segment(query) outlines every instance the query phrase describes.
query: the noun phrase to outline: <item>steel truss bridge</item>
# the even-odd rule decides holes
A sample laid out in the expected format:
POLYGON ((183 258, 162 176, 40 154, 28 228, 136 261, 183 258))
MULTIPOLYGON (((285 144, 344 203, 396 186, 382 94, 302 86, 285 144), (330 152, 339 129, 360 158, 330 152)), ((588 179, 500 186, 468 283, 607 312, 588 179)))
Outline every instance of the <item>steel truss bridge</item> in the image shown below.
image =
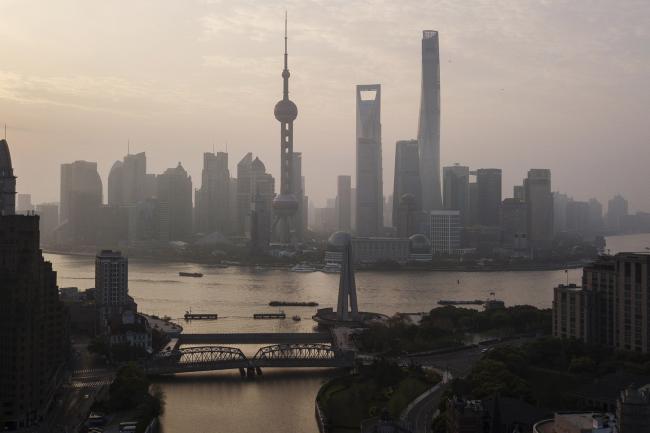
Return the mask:
POLYGON ((234 369, 239 369, 241 373, 250 375, 261 374, 261 367, 349 367, 353 366, 354 357, 352 353, 343 351, 333 348, 331 344, 313 343, 292 343, 288 344, 278 344, 261 347, 253 357, 249 358, 238 348, 222 346, 204 346, 183 348, 164 353, 160 353, 153 357, 146 365, 147 373, 159 375, 166 374, 234 369))

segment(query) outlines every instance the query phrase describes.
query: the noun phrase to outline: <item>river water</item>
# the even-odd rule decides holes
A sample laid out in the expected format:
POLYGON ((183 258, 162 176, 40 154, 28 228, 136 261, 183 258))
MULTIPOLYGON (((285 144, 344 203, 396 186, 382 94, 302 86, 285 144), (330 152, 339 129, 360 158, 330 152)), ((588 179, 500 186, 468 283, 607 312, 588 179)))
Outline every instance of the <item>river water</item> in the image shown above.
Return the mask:
MULTIPOLYGON (((299 315, 303 320, 252 320, 253 313, 279 311, 267 305, 271 300, 314 301, 322 306, 335 306, 338 286, 338 274, 294 273, 283 270, 256 271, 249 268, 232 267, 225 269, 190 263, 159 263, 135 259, 129 259, 129 293, 137 302, 139 311, 180 318, 185 311, 219 313, 218 321, 181 323, 187 332, 246 332, 255 331, 278 332, 311 331, 314 325, 310 318, 316 308, 284 307, 287 316, 299 315), (185 278, 177 276, 180 271, 204 273, 204 278, 185 278)), ((314 399, 320 384, 328 378, 329 371, 266 370, 263 377, 253 382, 240 379, 238 372, 195 373, 163 379, 160 384, 166 395, 166 410, 161 420, 165 433, 206 433, 211 432, 266 433, 310 433, 318 430, 314 420, 314 399)), ((544 308, 551 307, 553 287, 563 282, 580 283, 581 269, 567 271, 463 272, 358 272, 356 276, 360 309, 392 315, 396 312, 428 312, 441 299, 486 299, 492 291, 508 305, 528 304, 544 308)), ((44 254, 57 272, 59 287, 75 286, 83 289, 94 286, 94 257, 44 254)), ((650 246, 650 234, 609 237, 606 244, 611 253, 623 251, 641 251, 650 246)), ((257 347, 243 347, 244 352, 254 352, 257 347)))

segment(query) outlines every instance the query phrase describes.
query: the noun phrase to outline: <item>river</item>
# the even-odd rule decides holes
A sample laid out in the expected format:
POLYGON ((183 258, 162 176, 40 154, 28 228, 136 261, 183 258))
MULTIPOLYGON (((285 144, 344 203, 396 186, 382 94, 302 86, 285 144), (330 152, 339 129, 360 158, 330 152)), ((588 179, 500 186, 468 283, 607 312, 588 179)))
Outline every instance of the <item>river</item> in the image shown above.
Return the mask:
MULTIPOLYGON (((278 332, 311 331, 314 308, 284 307, 288 316, 299 315, 303 320, 252 320, 253 313, 279 310, 268 306, 271 300, 314 301, 323 306, 335 306, 338 286, 338 274, 294 273, 283 270, 256 271, 249 268, 232 267, 225 269, 190 263, 158 263, 132 258, 129 262, 129 292, 138 304, 139 311, 179 318, 190 308, 193 312, 217 312, 220 320, 212 322, 195 321, 188 324, 181 322, 187 332, 236 332, 257 331, 278 332), (179 271, 204 273, 204 278, 179 277, 179 271)), ((166 395, 166 410, 161 420, 165 433, 196 433, 219 432, 258 433, 318 432, 314 417, 314 400, 316 392, 329 373, 325 370, 311 371, 268 371, 255 382, 240 379, 238 372, 199 373, 167 378, 159 382, 166 395)), ((543 308, 551 307, 553 286, 563 282, 580 283, 581 268, 567 271, 465 272, 388 272, 366 271, 356 273, 360 309, 392 315, 396 312, 423 312, 432 309, 440 299, 486 299, 492 291, 508 305, 528 304, 543 308)), ((57 272, 59 287, 75 286, 83 289, 94 286, 94 257, 44 254, 57 272)), ((641 251, 650 246, 650 234, 609 237, 606 245, 612 253, 623 251, 641 251)), ((245 352, 254 352, 255 347, 245 347, 245 352)))

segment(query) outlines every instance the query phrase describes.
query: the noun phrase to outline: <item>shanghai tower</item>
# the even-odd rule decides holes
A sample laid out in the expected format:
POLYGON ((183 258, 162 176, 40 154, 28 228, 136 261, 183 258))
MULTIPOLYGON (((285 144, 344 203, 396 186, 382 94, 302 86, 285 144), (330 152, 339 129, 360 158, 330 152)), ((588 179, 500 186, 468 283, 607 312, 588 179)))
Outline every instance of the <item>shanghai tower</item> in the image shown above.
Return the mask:
POLYGON ((440 178, 440 76, 438 31, 424 30, 422 41, 422 80, 420 114, 418 128, 418 136, 420 175, 422 202, 422 210, 427 211, 442 209, 440 178))

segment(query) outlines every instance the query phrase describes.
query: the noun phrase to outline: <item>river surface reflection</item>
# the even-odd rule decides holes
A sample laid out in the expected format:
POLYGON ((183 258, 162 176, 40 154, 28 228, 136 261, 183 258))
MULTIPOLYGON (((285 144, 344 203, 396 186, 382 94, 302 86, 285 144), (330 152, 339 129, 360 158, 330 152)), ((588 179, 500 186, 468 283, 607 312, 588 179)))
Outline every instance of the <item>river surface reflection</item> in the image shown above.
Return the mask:
MULTIPOLYGON (((190 263, 158 263, 131 258, 129 265, 129 291, 143 312, 180 318, 186 310, 219 313, 219 321, 182 323, 187 332, 245 332, 256 331, 279 332, 312 331, 314 308, 284 308, 288 317, 299 315, 303 320, 252 320, 253 313, 279 310, 268 306, 271 300, 316 301, 322 306, 332 306, 336 303, 338 275, 319 273, 294 273, 282 270, 257 271, 253 269, 233 267, 225 269, 190 263), (204 273, 204 278, 184 278, 178 276, 179 271, 204 273)), ((192 374, 162 379, 159 383, 166 395, 166 411, 161 420, 166 433, 206 433, 210 432, 239 433, 306 433, 317 432, 314 416, 314 400, 317 390, 330 373, 325 370, 266 370, 263 377, 254 381, 242 380, 237 372, 222 372, 206 374, 192 374)), ((580 283, 582 269, 568 271, 464 272, 357 272, 357 284, 360 307, 364 310, 384 313, 429 311, 441 299, 486 299, 492 291, 508 305, 529 304, 543 308, 551 307, 553 286, 565 282, 580 283)), ((44 254, 57 272, 59 287, 75 286, 83 289, 94 286, 94 257, 88 257, 44 254)), ((622 251, 641 251, 650 246, 650 234, 609 237, 606 242, 612 253, 622 251)), ((246 347, 246 352, 254 352, 256 347, 246 347)))

